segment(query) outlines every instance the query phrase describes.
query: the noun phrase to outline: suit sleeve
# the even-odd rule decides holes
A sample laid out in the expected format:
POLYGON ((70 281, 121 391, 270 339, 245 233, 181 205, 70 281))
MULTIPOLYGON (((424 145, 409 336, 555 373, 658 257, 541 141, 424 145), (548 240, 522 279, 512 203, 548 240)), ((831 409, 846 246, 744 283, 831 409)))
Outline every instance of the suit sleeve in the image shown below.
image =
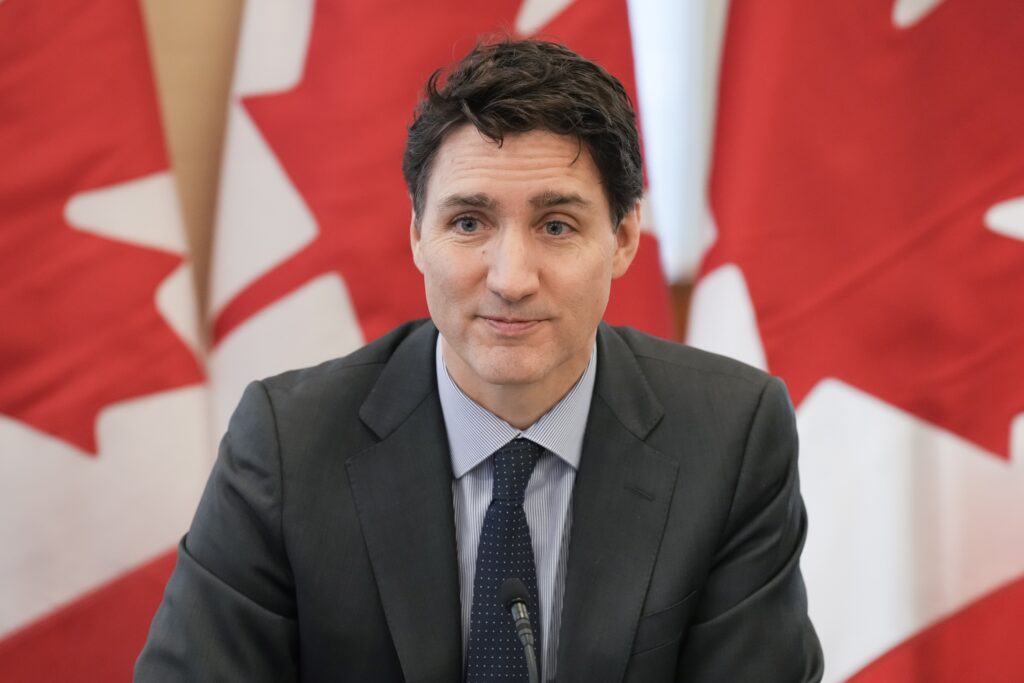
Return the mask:
POLYGON ((217 459, 188 534, 179 543, 177 563, 149 632, 148 640, 136 664, 134 680, 144 682, 183 681, 296 681, 298 646, 294 589, 282 534, 282 478, 278 436, 271 401, 262 383, 249 384, 223 438, 217 459))
POLYGON ((798 563, 806 534, 807 518, 799 490, 797 463, 798 442, 792 405, 781 381, 772 377, 763 389, 748 432, 742 463, 722 540, 678 661, 677 680, 691 681, 769 681, 783 683, 821 680, 823 669, 822 649, 807 614, 807 596, 798 563))

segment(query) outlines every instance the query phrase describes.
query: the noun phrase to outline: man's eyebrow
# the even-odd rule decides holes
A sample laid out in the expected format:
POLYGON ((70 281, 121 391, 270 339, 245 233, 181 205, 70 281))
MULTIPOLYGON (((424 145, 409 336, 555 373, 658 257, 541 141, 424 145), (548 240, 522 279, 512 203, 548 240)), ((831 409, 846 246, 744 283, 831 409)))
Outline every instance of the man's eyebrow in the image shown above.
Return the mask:
POLYGON ((575 205, 583 207, 589 207, 592 203, 580 195, 572 192, 566 193, 547 191, 530 199, 530 204, 535 208, 550 208, 567 205, 575 205))
POLYGON ((455 194, 449 195, 441 199, 438 206, 442 210, 454 208, 470 208, 493 209, 497 203, 488 195, 481 193, 475 194, 455 194))

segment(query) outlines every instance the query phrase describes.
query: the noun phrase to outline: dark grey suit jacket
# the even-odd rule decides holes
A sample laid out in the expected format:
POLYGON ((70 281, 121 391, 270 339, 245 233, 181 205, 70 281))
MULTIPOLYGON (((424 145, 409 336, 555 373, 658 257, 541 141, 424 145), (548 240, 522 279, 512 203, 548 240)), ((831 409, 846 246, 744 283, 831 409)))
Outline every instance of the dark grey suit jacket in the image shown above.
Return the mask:
MULTIPOLYGON (((234 415, 190 531, 180 544, 178 561, 135 671, 137 681, 459 681, 463 669, 451 467, 434 368, 435 327, 423 321, 406 325, 347 357, 249 385, 234 415)), ((605 681, 813 681, 821 677, 822 652, 807 616, 805 591, 798 565, 807 522, 797 483, 797 443, 792 409, 781 381, 739 363, 638 333, 600 326, 596 385, 573 496, 572 524, 557 669, 558 681, 589 683, 605 681)))

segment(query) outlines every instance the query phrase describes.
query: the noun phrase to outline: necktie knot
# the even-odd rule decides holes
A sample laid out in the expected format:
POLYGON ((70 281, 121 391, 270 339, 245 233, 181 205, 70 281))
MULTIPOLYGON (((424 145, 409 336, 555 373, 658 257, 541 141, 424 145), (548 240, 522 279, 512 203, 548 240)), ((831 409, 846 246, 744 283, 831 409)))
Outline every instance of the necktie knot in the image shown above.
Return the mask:
POLYGON ((494 474, 492 498, 496 500, 504 500, 520 502, 524 500, 526 487, 541 453, 541 447, 525 438, 515 438, 493 454, 494 468, 494 474))

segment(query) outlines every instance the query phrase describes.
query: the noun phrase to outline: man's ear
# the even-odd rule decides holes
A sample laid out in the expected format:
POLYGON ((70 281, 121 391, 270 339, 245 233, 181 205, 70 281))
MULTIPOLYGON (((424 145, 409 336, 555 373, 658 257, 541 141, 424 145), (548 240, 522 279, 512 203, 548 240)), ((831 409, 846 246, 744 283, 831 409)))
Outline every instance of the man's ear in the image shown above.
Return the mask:
POLYGON ((409 229, 410 233, 410 243, 414 264, 422 274, 423 270, 421 263, 421 235, 415 210, 412 210, 409 229))
POLYGON ((615 233, 616 247, 612 265, 612 278, 618 278, 626 273, 637 252, 640 238, 641 203, 638 199, 632 208, 621 220, 615 233))

